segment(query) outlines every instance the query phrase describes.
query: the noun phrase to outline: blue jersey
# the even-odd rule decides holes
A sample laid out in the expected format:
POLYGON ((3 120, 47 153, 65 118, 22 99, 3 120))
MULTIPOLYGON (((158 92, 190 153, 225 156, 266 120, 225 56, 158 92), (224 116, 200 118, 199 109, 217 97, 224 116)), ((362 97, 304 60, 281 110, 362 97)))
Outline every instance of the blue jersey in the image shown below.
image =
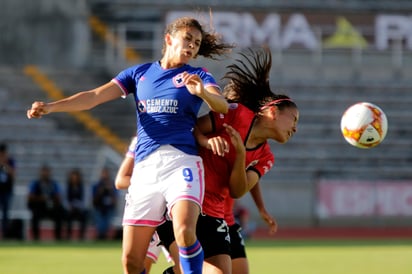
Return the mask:
POLYGON ((205 87, 210 86, 218 87, 215 80, 212 75, 203 68, 197 68, 187 65, 178 68, 168 69, 164 69, 160 66, 160 62, 153 62, 134 66, 126 69, 118 74, 113 80, 123 91, 126 95, 133 94, 135 98, 137 119, 137 134, 138 138, 135 157, 136 162, 144 158, 162 145, 169 144, 184 152, 192 155, 197 154, 197 147, 193 134, 193 130, 196 120, 197 114, 203 101, 200 97, 190 94, 182 81, 182 73, 186 71, 191 74, 198 74, 202 80, 205 87))

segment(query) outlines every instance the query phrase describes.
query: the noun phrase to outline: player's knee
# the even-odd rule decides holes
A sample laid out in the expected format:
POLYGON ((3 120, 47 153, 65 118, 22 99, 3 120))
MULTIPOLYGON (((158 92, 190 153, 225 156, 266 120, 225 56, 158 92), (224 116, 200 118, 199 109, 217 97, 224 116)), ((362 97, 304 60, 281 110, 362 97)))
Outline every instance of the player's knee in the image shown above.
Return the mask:
POLYGON ((180 246, 189 246, 193 244, 196 240, 196 227, 193 227, 185 225, 181 225, 174 228, 174 232, 176 240, 177 245, 180 246))

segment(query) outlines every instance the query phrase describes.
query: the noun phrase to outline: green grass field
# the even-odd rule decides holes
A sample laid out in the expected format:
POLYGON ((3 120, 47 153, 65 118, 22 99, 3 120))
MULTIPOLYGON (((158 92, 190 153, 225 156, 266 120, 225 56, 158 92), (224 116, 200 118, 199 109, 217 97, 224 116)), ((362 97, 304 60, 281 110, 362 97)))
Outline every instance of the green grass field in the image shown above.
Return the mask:
MULTIPOLYGON (((276 240, 272 241, 247 241, 247 250, 252 274, 402 274, 412 274, 412 240, 382 240, 378 241, 362 240, 353 241, 343 240, 338 241, 286 240, 276 240)), ((99 243, 48 243, 0 242, 0 274, 7 274, 91 274, 106 274, 122 273, 120 260, 121 242, 99 243)), ((160 261, 153 266, 151 273, 156 274, 161 273, 169 265, 162 256, 160 261)))

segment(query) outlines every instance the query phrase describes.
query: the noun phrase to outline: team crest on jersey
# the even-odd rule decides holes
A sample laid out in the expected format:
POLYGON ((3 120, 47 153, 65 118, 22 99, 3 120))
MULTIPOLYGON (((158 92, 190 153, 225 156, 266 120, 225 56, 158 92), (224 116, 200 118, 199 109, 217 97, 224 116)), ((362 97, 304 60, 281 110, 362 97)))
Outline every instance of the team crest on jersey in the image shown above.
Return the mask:
POLYGON ((146 101, 138 101, 137 108, 139 112, 146 112, 147 110, 146 105, 146 101))
POLYGON ((259 160, 253 160, 253 161, 249 163, 246 169, 247 169, 256 165, 259 163, 259 160))
POLYGON ((183 76, 182 78, 183 74, 181 73, 179 74, 172 78, 172 79, 174 86, 178 88, 184 86, 183 79, 182 80, 183 76))
MULTIPOLYGON (((232 109, 237 109, 238 107, 238 103, 229 103, 229 109, 234 110, 232 109)), ((225 117, 225 115, 221 113, 220 116, 219 114, 220 119, 224 119, 225 117)))

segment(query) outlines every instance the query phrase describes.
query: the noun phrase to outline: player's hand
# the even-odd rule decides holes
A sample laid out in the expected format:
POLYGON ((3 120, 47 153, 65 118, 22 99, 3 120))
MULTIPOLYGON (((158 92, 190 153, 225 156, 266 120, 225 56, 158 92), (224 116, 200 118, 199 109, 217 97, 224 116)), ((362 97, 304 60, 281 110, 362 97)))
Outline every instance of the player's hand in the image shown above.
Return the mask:
POLYGON ((223 157, 225 154, 229 152, 229 145, 227 141, 222 137, 221 136, 217 136, 215 137, 209 138, 207 142, 207 148, 212 150, 215 155, 217 154, 218 155, 223 157))
POLYGON ((29 119, 34 118, 40 118, 44 115, 49 113, 49 109, 47 104, 43 102, 37 102, 37 101, 32 104, 31 108, 27 110, 27 116, 29 119))
POLYGON ((198 96, 202 95, 205 91, 202 79, 196 74, 190 74, 187 72, 183 72, 182 80, 188 90, 192 95, 196 95, 198 96))
POLYGON ((278 226, 276 220, 266 211, 261 211, 260 214, 262 218, 267 224, 269 227, 269 234, 272 235, 276 233, 277 231, 278 226))
POLYGON ((230 137, 232 145, 233 145, 236 151, 236 153, 246 153, 246 150, 241 137, 238 131, 236 130, 231 126, 227 124, 223 124, 224 128, 225 126, 226 131, 230 137))

